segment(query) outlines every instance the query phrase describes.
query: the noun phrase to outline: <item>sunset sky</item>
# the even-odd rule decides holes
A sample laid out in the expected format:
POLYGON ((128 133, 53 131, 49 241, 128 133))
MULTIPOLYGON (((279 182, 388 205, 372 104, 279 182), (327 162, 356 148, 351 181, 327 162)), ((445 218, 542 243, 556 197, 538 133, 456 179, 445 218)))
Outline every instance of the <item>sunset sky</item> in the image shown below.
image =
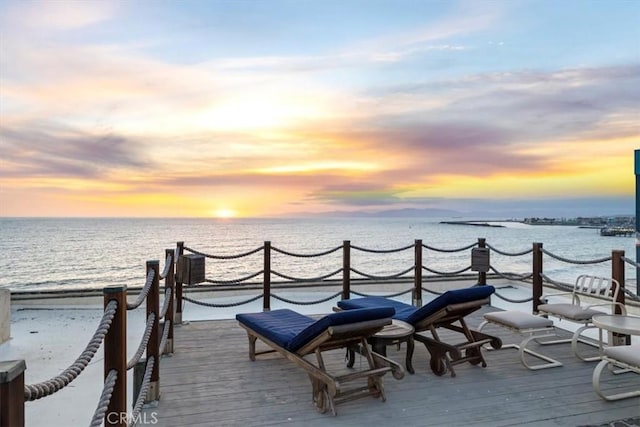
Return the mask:
POLYGON ((5 1, 0 2, 0 216, 120 216, 153 217, 288 216, 337 211, 376 211, 407 208, 452 210, 468 215, 491 212, 503 216, 633 214, 635 202, 634 150, 640 148, 640 1, 554 1, 500 0, 448 1, 303 0, 233 1, 5 1))

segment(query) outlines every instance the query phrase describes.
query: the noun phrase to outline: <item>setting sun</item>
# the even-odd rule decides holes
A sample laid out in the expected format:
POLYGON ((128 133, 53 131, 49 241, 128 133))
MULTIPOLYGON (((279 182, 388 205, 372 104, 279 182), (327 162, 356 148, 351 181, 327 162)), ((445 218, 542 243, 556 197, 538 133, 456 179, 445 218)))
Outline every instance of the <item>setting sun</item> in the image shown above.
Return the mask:
POLYGON ((231 218, 236 216, 236 212, 231 209, 223 208, 219 209, 218 209, 213 212, 213 216, 217 218, 231 218))
POLYGON ((0 216, 183 217, 228 218, 287 217, 413 209, 440 209, 461 214, 534 215, 531 206, 547 209, 541 216, 588 216, 606 206, 612 215, 632 211, 633 153, 638 147, 638 50, 640 1, 585 2, 580 0, 519 2, 504 0, 490 2, 424 0, 393 8, 386 2, 364 9, 356 2, 178 2, 113 2, 62 0, 0 0, 0 105, 0 138, 3 157, 0 166, 0 216), (223 17, 224 25, 199 25, 203 22, 217 22, 223 17))

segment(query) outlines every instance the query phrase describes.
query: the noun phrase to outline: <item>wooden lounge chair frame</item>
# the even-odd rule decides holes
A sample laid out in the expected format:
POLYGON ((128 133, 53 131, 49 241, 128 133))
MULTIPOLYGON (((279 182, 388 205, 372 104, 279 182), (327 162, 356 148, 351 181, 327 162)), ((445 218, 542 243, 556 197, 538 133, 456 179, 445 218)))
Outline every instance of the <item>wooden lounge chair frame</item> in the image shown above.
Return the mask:
POLYGON ((479 364, 483 367, 488 366, 481 351, 481 347, 486 344, 490 344, 494 349, 499 349, 502 345, 501 339, 469 328, 464 318, 482 307, 490 303, 490 298, 483 299, 456 304, 451 304, 439 310, 433 314, 416 323, 414 339, 424 344, 431 356, 430 363, 431 370, 438 376, 444 375, 449 370, 452 377, 456 376, 453 366, 463 363, 468 362, 474 365, 479 364), (465 337, 466 341, 456 344, 450 344, 441 340, 437 332, 437 328, 443 328, 460 333, 465 337), (420 332, 431 332, 431 337, 420 332))
MULTIPOLYGON (((417 308, 407 318, 405 314, 400 320, 408 321, 414 328, 414 340, 423 343, 430 354, 430 368, 436 375, 441 376, 450 370, 452 378, 456 376, 453 366, 467 362, 475 365, 480 364, 485 368, 487 365, 480 348, 486 344, 490 344, 493 348, 498 349, 503 345, 500 338, 470 329, 464 318, 482 307, 490 303, 490 296, 483 295, 477 298, 462 302, 455 302, 462 298, 467 299, 470 295, 460 296, 472 289, 479 289, 483 287, 473 287, 466 289, 459 289, 446 292, 422 308, 417 308), (439 327, 463 334, 465 341, 455 344, 450 344, 442 340, 437 331, 439 327), (428 305, 436 303, 435 311, 423 318, 411 319, 412 316, 420 317, 421 310, 428 309, 428 305), (437 310, 437 303, 441 297, 445 299, 441 301, 442 307, 437 310), (447 304, 447 293, 452 300, 447 304)), ((376 304, 382 306, 391 306, 402 310, 412 307, 406 304, 390 300, 386 301, 379 297, 379 301, 375 301, 371 298, 365 303, 368 308, 376 304)), ((344 300, 338 303, 337 311, 344 307, 348 309, 357 308, 357 300, 344 300), (348 307, 355 304, 355 307, 348 307)), ((408 346, 407 359, 407 368, 411 373, 410 360, 412 347, 408 346)))
POLYGON ((386 400, 382 378, 387 372, 391 372, 394 378, 401 380, 404 376, 404 371, 401 365, 369 350, 366 344, 366 338, 381 330, 385 326, 391 324, 391 319, 379 319, 327 327, 326 330, 295 352, 291 352, 258 333, 246 325, 239 323, 247 331, 249 342, 249 354, 250 360, 255 361, 257 356, 263 354, 277 352, 307 372, 312 384, 312 400, 317 410, 322 413, 330 410, 334 416, 337 414, 336 405, 348 401, 370 396, 386 400), (333 375, 327 371, 322 354, 326 351, 359 345, 368 367, 361 370, 338 376, 333 375), (363 378, 367 378, 367 385, 363 386, 347 389, 344 384, 363 378), (258 338, 270 347, 270 350, 256 351, 256 342, 258 338), (314 353, 316 357, 317 365, 313 363, 304 356, 314 353))
POLYGON ((582 324, 573 334, 571 338, 567 338, 552 340, 535 340, 539 345, 550 345, 570 342, 574 355, 583 361, 587 362, 600 360, 600 355, 589 356, 579 353, 578 342, 597 348, 599 344, 591 340, 585 339, 582 335, 585 330, 595 328, 592 322, 593 315, 602 313, 592 309, 596 307, 610 307, 611 314, 615 313, 616 306, 620 307, 622 314, 626 314, 626 307, 617 301, 620 286, 616 279, 589 275, 579 275, 576 280, 572 291, 543 295, 541 299, 544 303, 538 306, 538 314, 545 317, 552 316, 562 320, 567 320, 571 322, 582 324), (571 295, 571 303, 545 303, 548 296, 567 296, 571 295), (596 298, 603 300, 604 302, 592 304, 582 304, 581 299, 596 298))

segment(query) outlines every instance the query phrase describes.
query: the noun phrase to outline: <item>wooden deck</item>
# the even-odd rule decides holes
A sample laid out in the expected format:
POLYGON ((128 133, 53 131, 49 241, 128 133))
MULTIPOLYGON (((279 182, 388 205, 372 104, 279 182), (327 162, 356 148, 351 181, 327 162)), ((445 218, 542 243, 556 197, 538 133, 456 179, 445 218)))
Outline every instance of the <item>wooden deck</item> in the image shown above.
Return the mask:
MULTIPOLYGON (((259 357, 254 363, 249 360, 246 332, 233 320, 193 322, 176 327, 175 335, 175 354, 161 359, 161 398, 156 407, 145 408, 146 419, 158 419, 156 426, 266 426, 284 425, 305 426, 516 426, 573 426, 600 425, 621 419, 640 417, 640 397, 611 403, 601 400, 592 389, 591 376, 596 362, 585 363, 572 356, 569 344, 545 346, 542 352, 560 360, 565 366, 538 371, 527 370, 519 362, 517 350, 485 351, 488 368, 466 364, 456 366, 457 377, 435 375, 430 371, 428 352, 417 342, 414 357, 415 375, 406 374, 403 380, 395 380, 390 374, 384 377, 387 402, 369 397, 337 406, 338 416, 317 413, 311 402, 311 385, 305 372, 276 353, 259 357)), ((343 351, 327 352, 328 370, 346 370, 343 351)), ((640 377, 630 373, 616 376, 612 379, 614 386, 640 386, 640 377)), ((489 325, 482 331, 501 336, 505 343, 521 341, 518 337, 501 328, 489 325)), ((395 347, 388 347, 388 356, 401 362, 404 358, 404 347, 398 352, 395 347)), ((475 327, 480 323, 482 311, 470 316, 469 325, 475 327)), ((496 310, 488 306, 484 311, 496 310)))

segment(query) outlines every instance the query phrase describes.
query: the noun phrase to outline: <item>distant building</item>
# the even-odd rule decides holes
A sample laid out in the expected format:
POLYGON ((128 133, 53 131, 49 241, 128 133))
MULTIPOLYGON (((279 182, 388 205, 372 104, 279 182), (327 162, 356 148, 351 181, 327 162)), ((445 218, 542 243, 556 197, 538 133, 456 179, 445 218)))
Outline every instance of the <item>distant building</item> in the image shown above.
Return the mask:
POLYGON ((635 223, 635 216, 615 216, 613 217, 588 217, 566 218, 545 218, 533 217, 524 219, 523 223, 533 225, 567 225, 591 227, 634 227, 635 223))

